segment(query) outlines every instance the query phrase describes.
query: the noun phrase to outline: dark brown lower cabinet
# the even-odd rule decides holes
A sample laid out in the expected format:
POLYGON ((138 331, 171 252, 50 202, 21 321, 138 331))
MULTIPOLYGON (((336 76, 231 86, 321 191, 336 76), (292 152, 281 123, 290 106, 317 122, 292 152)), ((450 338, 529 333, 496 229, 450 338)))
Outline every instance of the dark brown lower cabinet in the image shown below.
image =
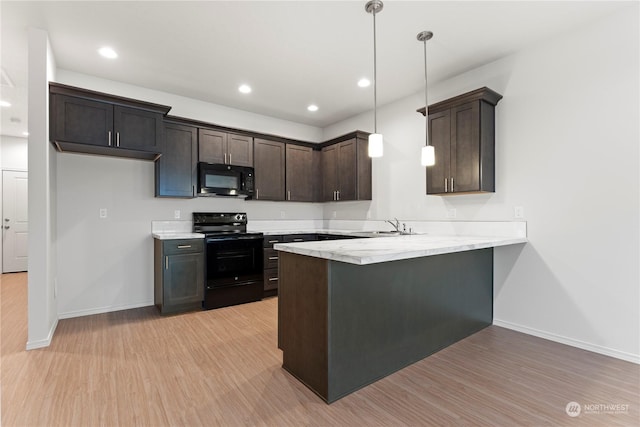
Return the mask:
POLYGON ((154 239, 154 302, 162 314, 168 314, 192 310, 201 309, 204 296, 204 276, 205 270, 204 239, 196 239, 166 240, 154 239))

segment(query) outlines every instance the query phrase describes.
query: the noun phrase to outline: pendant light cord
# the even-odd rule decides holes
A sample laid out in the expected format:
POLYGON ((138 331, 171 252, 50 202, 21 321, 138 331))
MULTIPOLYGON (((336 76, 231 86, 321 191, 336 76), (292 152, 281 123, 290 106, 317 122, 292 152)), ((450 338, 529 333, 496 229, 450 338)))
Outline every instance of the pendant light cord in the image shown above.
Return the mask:
POLYGON ((423 42, 424 48, 424 66, 425 88, 425 114, 426 118, 425 122, 426 138, 426 145, 428 146, 430 145, 429 140, 429 129, 428 106, 428 92, 427 69, 427 59, 426 38, 423 42))
POLYGON ((376 40, 376 9, 374 8, 372 12, 373 16, 373 21, 374 43, 374 70, 373 74, 374 86, 374 133, 378 134, 377 133, 377 74, 376 70, 377 66, 377 58, 376 53, 377 49, 376 40))

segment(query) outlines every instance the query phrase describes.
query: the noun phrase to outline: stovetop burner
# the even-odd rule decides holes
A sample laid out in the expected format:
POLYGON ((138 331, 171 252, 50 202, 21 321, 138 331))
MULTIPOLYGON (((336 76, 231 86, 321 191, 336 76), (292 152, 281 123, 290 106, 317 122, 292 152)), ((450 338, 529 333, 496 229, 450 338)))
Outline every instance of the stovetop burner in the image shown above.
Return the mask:
POLYGON ((227 236, 231 237, 235 235, 240 236, 245 236, 249 235, 262 236, 262 233, 252 232, 247 232, 247 214, 234 212, 193 212, 193 232, 202 233, 208 236, 227 236))

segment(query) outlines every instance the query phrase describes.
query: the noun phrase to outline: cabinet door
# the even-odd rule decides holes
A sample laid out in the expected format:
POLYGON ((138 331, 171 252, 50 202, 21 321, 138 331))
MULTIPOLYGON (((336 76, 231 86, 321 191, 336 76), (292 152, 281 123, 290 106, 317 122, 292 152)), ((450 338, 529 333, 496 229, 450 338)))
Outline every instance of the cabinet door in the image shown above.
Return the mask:
POLYGON ((226 152, 227 146, 227 133, 207 129, 198 129, 198 161, 202 162, 218 164, 227 164, 226 152))
POLYGON ((114 108, 114 115, 115 143, 116 147, 144 151, 148 151, 160 153, 161 149, 163 124, 161 114, 140 109, 116 106, 114 108))
POLYGON ((310 202, 314 200, 313 171, 313 148, 288 144, 286 146, 286 174, 287 200, 296 201, 310 202))
POLYGON ((427 174, 426 184, 427 194, 437 194, 444 193, 448 190, 445 186, 445 178, 447 181, 448 188, 450 176, 451 120, 450 109, 433 114, 429 114, 429 122, 430 144, 434 146, 435 156, 435 165, 426 168, 427 174))
POLYGON ((350 140, 342 142, 338 145, 338 192, 338 200, 357 200, 357 141, 355 138, 350 140))
POLYGON ((253 138, 251 137, 233 134, 227 134, 227 146, 228 164, 249 167, 254 167, 253 154, 253 138))
MULTIPOLYGON (((453 186, 453 192, 467 192, 480 190, 480 157, 479 112, 479 101, 474 101, 451 109, 451 178, 454 179, 453 186)), ((453 185, 450 183, 450 192, 453 185)))
POLYGON ((321 157, 321 165, 323 178, 322 193, 322 201, 335 201, 335 193, 338 188, 338 144, 322 148, 321 157))
POLYGON ((163 154, 156 162, 156 197, 194 197, 195 193, 197 156, 197 128, 178 124, 166 123, 164 127, 164 135, 163 154))
POLYGON ((204 299, 204 253, 188 253, 184 254, 169 255, 165 256, 164 284, 163 305, 168 306, 196 303, 204 299))
POLYGON ((115 135, 113 131, 113 108, 111 104, 63 95, 53 95, 52 103, 54 109, 55 119, 53 140, 103 146, 115 145, 115 135))
POLYGON ((254 139, 255 191, 255 198, 261 200, 285 200, 285 143, 259 139, 254 139))

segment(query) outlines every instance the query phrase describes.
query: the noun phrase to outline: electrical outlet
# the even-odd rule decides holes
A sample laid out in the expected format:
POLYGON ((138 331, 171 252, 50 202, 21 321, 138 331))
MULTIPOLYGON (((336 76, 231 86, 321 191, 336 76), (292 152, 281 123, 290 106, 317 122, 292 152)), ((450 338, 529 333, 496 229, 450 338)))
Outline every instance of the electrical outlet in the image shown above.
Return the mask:
POLYGON ((280 211, 280 218, 283 219, 284 219, 286 215, 285 216, 285 211, 280 211))
POLYGON ((525 218, 524 217, 524 208, 521 206, 515 206, 514 209, 514 218, 519 219, 525 218))
POLYGON ((337 217, 337 213, 338 212, 334 211, 332 213, 332 218, 336 219, 335 218, 337 217))
POLYGON ((174 219, 180 219, 181 215, 181 211, 179 210, 174 210, 174 219))
POLYGON ((105 208, 100 208, 99 211, 99 218, 102 219, 106 219, 107 217, 107 209, 105 208))
POLYGON ((454 208, 452 208, 447 210, 447 218, 452 219, 456 218, 457 214, 457 210, 454 208))

